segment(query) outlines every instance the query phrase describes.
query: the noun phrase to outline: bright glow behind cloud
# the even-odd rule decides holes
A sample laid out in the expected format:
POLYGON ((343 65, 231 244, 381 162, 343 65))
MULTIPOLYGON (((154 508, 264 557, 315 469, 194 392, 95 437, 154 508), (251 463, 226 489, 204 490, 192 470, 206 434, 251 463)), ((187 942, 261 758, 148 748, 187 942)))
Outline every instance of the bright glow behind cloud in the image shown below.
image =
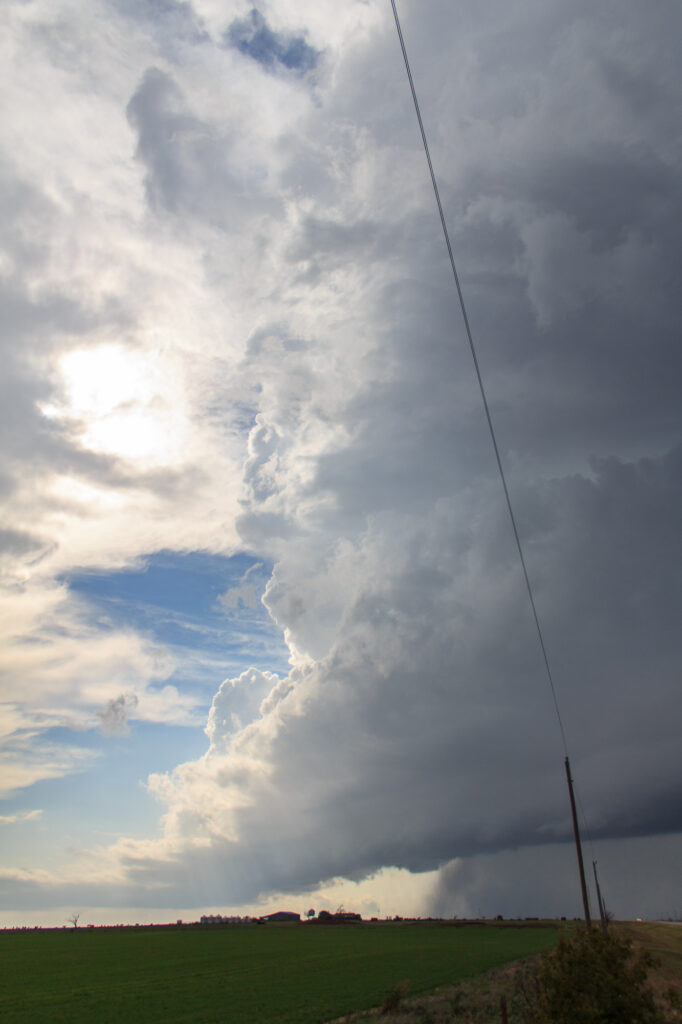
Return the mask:
POLYGON ((171 465, 183 462, 183 450, 187 435, 179 376, 163 371, 164 353, 159 351, 142 354, 127 351, 119 346, 105 345, 98 349, 75 350, 63 356, 60 362, 60 371, 64 381, 65 403, 60 412, 63 417, 75 419, 81 425, 80 444, 94 451, 133 460, 143 465, 171 465))

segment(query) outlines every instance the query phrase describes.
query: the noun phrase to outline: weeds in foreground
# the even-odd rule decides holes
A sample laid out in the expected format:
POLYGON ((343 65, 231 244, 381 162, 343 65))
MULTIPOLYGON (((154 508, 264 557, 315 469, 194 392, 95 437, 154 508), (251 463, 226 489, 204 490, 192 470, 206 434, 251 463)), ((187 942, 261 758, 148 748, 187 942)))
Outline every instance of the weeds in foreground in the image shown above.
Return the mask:
POLYGON ((519 964, 511 964, 454 986, 440 989, 436 993, 401 1000, 394 1010, 388 1011, 377 1009, 366 1011, 343 1018, 344 1024, 366 1024, 387 1018, 391 1024, 469 1024, 499 1024, 501 1017, 500 996, 504 993, 507 999, 509 1024, 515 1024, 520 1018, 514 1015, 514 1005, 520 1001, 514 990, 515 977, 519 964))
POLYGON ((581 928, 561 937, 556 949, 525 961, 520 961, 448 989, 442 989, 431 995, 405 1001, 405 987, 397 986, 388 993, 380 1009, 349 1016, 343 1020, 357 1024, 376 1020, 377 1016, 390 1016, 391 1024, 501 1024, 604 1024, 611 1021, 620 1024, 682 1024, 682 997, 674 987, 660 988, 649 984, 650 973, 658 963, 645 949, 634 951, 630 940, 617 934, 604 935, 601 931, 581 928))
POLYGON ((393 1014, 397 1011, 401 1003, 410 991, 410 981, 404 981, 399 983, 390 990, 385 997, 379 1011, 381 1015, 393 1014))

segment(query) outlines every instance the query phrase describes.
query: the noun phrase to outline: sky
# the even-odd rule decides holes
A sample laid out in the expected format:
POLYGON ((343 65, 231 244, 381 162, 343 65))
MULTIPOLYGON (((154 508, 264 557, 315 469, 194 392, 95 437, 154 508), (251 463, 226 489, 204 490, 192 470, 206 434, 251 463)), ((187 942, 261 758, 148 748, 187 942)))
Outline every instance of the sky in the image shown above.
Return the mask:
MULTIPOLYGON (((0 171, 1 436, 0 621, 0 924, 63 924, 73 912, 94 923, 343 906, 369 915, 580 915, 562 742, 451 275, 388 0, 191 0, 6 0, 0 13, 2 121, 0 171)), ((680 739, 682 449, 679 228, 682 205, 679 50, 682 10, 673 1, 589 4, 579 0, 400 0, 398 7, 487 395, 543 632, 578 796, 588 869, 597 860, 606 905, 618 918, 682 915, 682 746, 680 739)))

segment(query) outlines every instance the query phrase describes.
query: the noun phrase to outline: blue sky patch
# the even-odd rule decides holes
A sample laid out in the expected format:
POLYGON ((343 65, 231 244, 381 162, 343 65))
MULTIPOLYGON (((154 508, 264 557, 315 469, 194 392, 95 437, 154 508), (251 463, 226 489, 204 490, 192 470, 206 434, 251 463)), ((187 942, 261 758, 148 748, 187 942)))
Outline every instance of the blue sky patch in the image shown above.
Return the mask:
POLYGON ((309 45, 302 36, 293 36, 273 31, 260 11, 255 8, 244 18, 233 21, 225 35, 226 42, 267 68, 272 69, 280 65, 301 75, 316 67, 320 53, 309 45))
POLYGON ((87 572, 64 577, 63 582, 89 603, 101 627, 128 627, 144 633, 171 650, 178 663, 178 669, 168 681, 182 689, 205 686, 214 693, 224 677, 237 675, 250 666, 282 674, 288 671, 288 651, 279 632, 260 601, 273 566, 245 554, 228 557, 198 552, 182 554, 164 551, 153 554, 140 567, 105 573, 87 572))
POLYGON ((153 772, 169 772, 179 763, 196 759, 205 752, 209 741, 201 729, 132 721, 129 734, 105 737, 95 730, 76 736, 66 728, 54 728, 43 734, 42 744, 77 745, 98 755, 85 763, 82 770, 57 778, 44 778, 26 789, 21 789, 3 802, 2 814, 9 815, 41 809, 42 813, 35 819, 2 831, 3 853, 17 857, 26 868, 39 866, 44 847, 50 848, 53 866, 58 867, 69 855, 69 848, 88 847, 93 841, 106 845, 121 834, 134 838, 147 838, 158 830, 162 808, 146 788, 147 776, 153 772))

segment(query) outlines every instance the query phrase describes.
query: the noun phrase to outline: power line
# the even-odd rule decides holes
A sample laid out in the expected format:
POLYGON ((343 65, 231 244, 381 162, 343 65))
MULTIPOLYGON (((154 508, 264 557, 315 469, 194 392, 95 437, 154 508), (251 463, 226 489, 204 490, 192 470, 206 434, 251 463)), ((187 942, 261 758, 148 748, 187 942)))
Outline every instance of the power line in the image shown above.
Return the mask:
MULTIPOLYGON (((567 776, 585 917, 587 925, 591 925, 588 895, 583 865, 580 835, 575 805, 573 781, 571 777, 567 741, 547 651, 515 517, 490 411, 457 269, 431 157, 395 0, 390 0, 420 131, 433 189, 461 311, 497 465, 533 617, 558 724, 565 756, 565 767, 567 776)), ((581 815, 587 829, 584 811, 581 804, 581 815)), ((588 828, 588 836, 592 846, 592 841, 588 828)))
POLYGON ((391 4, 425 153, 444 237, 472 358, 498 469, 534 621, 555 710, 565 754, 568 758, 568 746, 547 651, 515 517, 480 369, 468 316, 437 183, 403 35, 395 1, 391 0, 391 4))

